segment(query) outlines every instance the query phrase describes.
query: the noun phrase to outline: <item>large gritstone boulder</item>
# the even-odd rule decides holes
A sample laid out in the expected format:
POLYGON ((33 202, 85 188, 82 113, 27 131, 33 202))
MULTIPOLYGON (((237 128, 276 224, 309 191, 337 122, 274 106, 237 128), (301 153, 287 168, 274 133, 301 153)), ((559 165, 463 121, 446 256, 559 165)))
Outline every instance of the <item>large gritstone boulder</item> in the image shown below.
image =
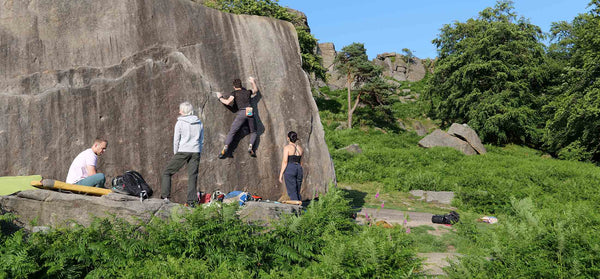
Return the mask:
MULTIPOLYGON (((71 162, 78 153, 91 146, 95 137, 108 139, 108 149, 99 159, 98 169, 110 178, 131 169, 139 171, 155 191, 155 196, 159 196, 161 174, 173 153, 172 143, 179 102, 191 101, 205 126, 205 142, 200 164, 198 190, 208 192, 218 189, 222 191, 243 190, 274 200, 285 195, 285 186, 278 182, 282 153, 288 131, 295 130, 305 151, 302 159, 305 171, 301 195, 308 198, 325 191, 335 176, 315 102, 312 97, 307 76, 301 67, 301 58, 295 29, 291 23, 264 17, 226 14, 185 0, 23 0, 3 2, 0 9, 0 152, 0 176, 32 174, 40 174, 46 178, 64 180, 71 162), (248 136, 242 136, 234 146, 233 158, 216 159, 235 115, 215 98, 215 92, 231 92, 233 78, 245 79, 255 76, 260 91, 254 102, 258 131, 257 158, 250 157, 247 152, 248 136)), ((172 200, 184 203, 188 172, 183 168, 173 179, 172 200)))
POLYGON ((451 147, 467 155, 474 155, 478 153, 469 145, 470 144, 439 129, 438 129, 433 132, 422 139, 417 144, 422 147, 429 148, 437 146, 451 147))
POLYGON ((461 139, 467 142, 476 150, 478 154, 483 154, 487 152, 479 137, 475 131, 467 125, 463 124, 453 123, 449 129, 448 134, 452 135, 461 139))

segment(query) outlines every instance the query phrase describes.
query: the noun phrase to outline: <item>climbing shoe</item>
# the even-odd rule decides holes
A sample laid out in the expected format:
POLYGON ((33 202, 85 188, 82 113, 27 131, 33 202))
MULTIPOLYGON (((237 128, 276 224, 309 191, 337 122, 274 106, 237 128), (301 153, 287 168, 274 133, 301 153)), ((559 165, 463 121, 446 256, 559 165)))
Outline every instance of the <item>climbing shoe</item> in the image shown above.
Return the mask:
POLYGON ((220 159, 225 159, 226 157, 227 150, 227 146, 225 146, 221 151, 218 157, 220 159))
POLYGON ((256 155, 253 149, 253 147, 251 143, 248 148, 248 153, 249 153, 251 157, 256 157, 256 155))

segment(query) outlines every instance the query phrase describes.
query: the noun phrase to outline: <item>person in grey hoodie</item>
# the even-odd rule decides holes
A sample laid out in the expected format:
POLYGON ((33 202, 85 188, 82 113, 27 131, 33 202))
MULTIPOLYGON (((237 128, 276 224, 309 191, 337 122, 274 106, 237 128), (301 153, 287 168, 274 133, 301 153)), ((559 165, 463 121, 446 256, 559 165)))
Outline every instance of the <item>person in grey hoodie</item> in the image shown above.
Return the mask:
POLYGON ((191 206, 195 205, 197 197, 196 192, 196 187, 200 157, 202 150, 204 135, 203 125, 199 118, 193 114, 193 106, 188 102, 184 102, 179 105, 179 115, 175 127, 173 145, 173 149, 174 155, 167 165, 162 175, 161 196, 165 201, 169 201, 171 190, 171 176, 181 169, 187 162, 188 176, 187 204, 191 206))

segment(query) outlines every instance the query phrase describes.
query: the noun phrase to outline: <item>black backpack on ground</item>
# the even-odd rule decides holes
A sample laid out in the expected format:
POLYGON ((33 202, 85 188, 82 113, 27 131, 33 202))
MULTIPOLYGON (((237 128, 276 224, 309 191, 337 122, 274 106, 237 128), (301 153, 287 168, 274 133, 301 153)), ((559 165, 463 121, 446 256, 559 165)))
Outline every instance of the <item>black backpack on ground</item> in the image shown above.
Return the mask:
POLYGON ((433 215, 432 218, 432 223, 443 224, 454 224, 458 222, 459 220, 459 215, 457 212, 453 211, 452 210, 449 214, 441 215, 433 215))
POLYGON ((148 198, 153 194, 152 190, 142 177, 141 174, 136 171, 130 170, 132 171, 126 171, 122 176, 118 176, 112 179, 112 184, 113 188, 112 190, 118 193, 126 194, 140 197, 141 200, 148 198))

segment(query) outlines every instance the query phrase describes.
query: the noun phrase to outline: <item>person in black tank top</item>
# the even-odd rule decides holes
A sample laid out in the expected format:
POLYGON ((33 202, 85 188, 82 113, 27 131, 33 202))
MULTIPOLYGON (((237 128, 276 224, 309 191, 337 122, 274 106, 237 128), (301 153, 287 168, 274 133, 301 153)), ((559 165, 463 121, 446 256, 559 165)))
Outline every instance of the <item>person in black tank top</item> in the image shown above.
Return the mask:
POLYGON ((286 191, 291 200, 298 201, 302 201, 300 193, 303 176, 303 169, 301 164, 301 160, 303 153, 303 149, 296 144, 297 140, 297 133, 293 131, 289 131, 287 139, 289 143, 284 147, 281 168, 279 177, 279 181, 283 183, 285 178, 286 191))
POLYGON ((251 103, 251 98, 256 95, 258 90, 254 78, 251 77, 248 79, 252 86, 252 90, 248 90, 242 87, 241 79, 234 79, 233 84, 234 90, 228 98, 224 97, 221 93, 217 93, 220 102, 228 106, 236 105, 239 110, 236 112, 236 116, 227 135, 224 146, 218 157, 221 159, 227 158, 228 149, 236 134, 245 123, 248 123, 251 137, 248 149, 248 153, 253 157, 256 157, 255 152, 253 147, 256 140, 256 133, 253 110, 251 103))

